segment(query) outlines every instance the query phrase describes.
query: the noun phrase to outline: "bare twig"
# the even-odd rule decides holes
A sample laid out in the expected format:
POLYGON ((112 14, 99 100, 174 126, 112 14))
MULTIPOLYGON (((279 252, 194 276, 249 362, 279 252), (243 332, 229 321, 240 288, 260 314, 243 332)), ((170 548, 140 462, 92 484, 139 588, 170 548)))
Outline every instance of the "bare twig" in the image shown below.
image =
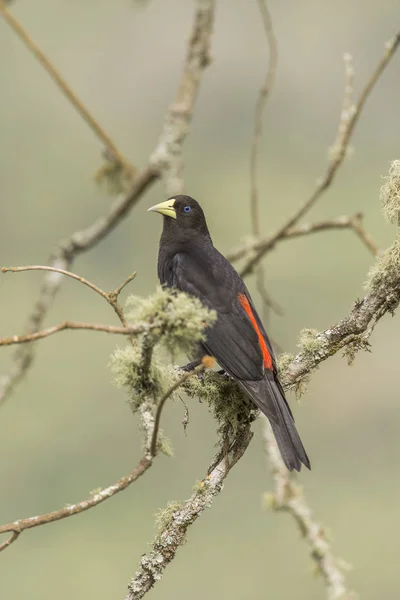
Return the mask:
POLYGON ((193 494, 185 503, 172 513, 154 542, 150 551, 141 557, 139 568, 129 585, 126 600, 139 600, 148 592, 161 577, 165 569, 174 558, 178 547, 184 543, 186 535, 188 529, 206 508, 210 507, 215 497, 221 492, 223 482, 237 461, 242 457, 252 438, 249 422, 239 428, 231 447, 222 459, 197 487, 193 494))
POLYGON ((128 487, 149 469, 152 463, 152 456, 145 455, 132 472, 118 480, 117 482, 107 487, 95 492, 87 499, 75 504, 70 505, 62 509, 48 513, 15 521, 4 525, 0 525, 0 534, 13 532, 12 537, 0 546, 0 551, 9 546, 23 531, 76 515, 94 507, 110 498, 128 487))
POLYGON ((8 547, 15 541, 17 540, 20 534, 20 533, 14 531, 8 539, 0 545, 0 552, 4 550, 8 547))
POLYGON ((52 79, 99 139, 105 146, 109 154, 113 157, 114 161, 121 165, 126 171, 132 175, 136 169, 126 160, 110 137, 75 93, 46 55, 32 39, 21 24, 6 6, 4 1, 0 0, 0 14, 29 50, 36 58, 52 79))
POLYGON ((264 447, 275 484, 274 494, 266 494, 267 504, 277 511, 285 511, 292 515, 299 527, 300 531, 310 546, 312 558, 315 562, 319 572, 325 580, 328 600, 344 600, 350 598, 350 593, 346 587, 343 571, 340 565, 342 561, 336 559, 326 538, 324 528, 314 520, 312 513, 301 487, 296 484, 293 477, 286 468, 283 462, 268 420, 263 416, 263 431, 264 447))
MULTIPOLYGON (((353 86, 355 71, 354 72, 353 58, 349 53, 345 53, 343 57, 344 61, 344 91, 342 109, 339 122, 337 137, 330 149, 330 156, 331 160, 335 158, 335 155, 339 152, 343 145, 343 141, 347 130, 349 120, 355 107, 352 104, 353 86)), ((346 151, 347 155, 351 149, 348 145, 346 151)))
POLYGON ((34 342, 48 337, 56 333, 67 330, 87 330, 128 336, 143 333, 144 329, 140 327, 121 327, 109 325, 95 324, 83 322, 65 321, 62 323, 34 333, 22 335, 16 335, 4 338, 0 338, 0 346, 7 346, 19 344, 24 344, 34 342))
MULTIPOLYGON (((349 229, 354 231, 369 251, 374 255, 378 254, 379 250, 371 235, 367 232, 362 224, 363 217, 362 213, 357 213, 351 216, 341 216, 330 219, 305 224, 292 227, 285 232, 275 243, 275 245, 292 238, 301 237, 316 233, 330 230, 345 229, 349 229)), ((245 244, 228 254, 227 257, 231 262, 234 262, 263 249, 267 252, 272 250, 274 246, 271 246, 271 238, 266 238, 259 240, 256 239, 250 243, 245 244)))
POLYGON ((34 270, 47 271, 64 275, 76 280, 87 286, 106 300, 113 308, 124 327, 128 327, 122 308, 118 302, 118 297, 124 287, 135 278, 136 272, 132 273, 120 286, 113 291, 109 292, 106 292, 85 278, 66 270, 49 266, 39 266, 6 267, 2 267, 1 271, 4 273, 11 272, 21 272, 34 270))
POLYGON ((30 266, 10 267, 2 267, 1 271, 4 273, 12 272, 13 273, 29 271, 34 271, 38 270, 43 271, 48 271, 65 275, 78 281, 87 286, 104 298, 108 301, 107 293, 102 290, 94 284, 82 277, 74 273, 61 269, 49 266, 29 265, 30 266))
POLYGON ((165 403, 172 394, 181 386, 185 383, 188 378, 199 373, 204 370, 207 366, 211 368, 212 364, 208 364, 203 362, 203 363, 191 371, 186 373, 174 384, 170 387, 162 397, 158 403, 155 415, 154 421, 154 425, 150 449, 151 456, 156 456, 157 452, 157 438, 160 425, 161 415, 165 403))
MULTIPOLYGON (((268 250, 272 249, 280 239, 285 236, 286 231, 293 227, 310 209, 328 188, 331 184, 336 174, 344 160, 351 137, 367 100, 376 83, 390 61, 395 54, 400 44, 400 31, 393 39, 386 43, 385 51, 383 56, 362 91, 358 101, 353 108, 345 129, 343 129, 341 135, 336 138, 342 143, 329 162, 324 176, 319 181, 314 191, 302 206, 292 214, 289 218, 269 239, 269 243, 260 249, 250 258, 241 271, 242 276, 245 276, 252 272, 255 267, 268 250)), ((339 127, 343 127, 341 121, 339 127)))
MULTIPOLYGON (((258 0, 259 8, 266 36, 269 51, 267 72, 263 84, 260 89, 256 104, 254 116, 254 128, 250 156, 251 218, 253 235, 258 239, 260 235, 260 216, 259 197, 257 184, 258 168, 258 160, 259 148, 262 134, 263 118, 263 114, 268 96, 274 84, 278 57, 277 44, 272 22, 267 3, 265 0, 258 0)), ((269 308, 275 309, 278 314, 282 314, 282 310, 272 299, 266 288, 264 267, 260 262, 257 267, 256 276, 256 286, 263 303, 264 321, 268 316, 269 308)))
POLYGON ((263 114, 268 96, 274 84, 278 57, 277 44, 272 22, 268 7, 265 0, 258 0, 259 8, 266 36, 269 51, 267 72, 263 84, 260 89, 255 109, 253 138, 250 156, 250 173, 251 195, 251 209, 252 227, 254 235, 260 235, 260 223, 259 198, 257 186, 259 145, 261 140, 263 123, 263 114))

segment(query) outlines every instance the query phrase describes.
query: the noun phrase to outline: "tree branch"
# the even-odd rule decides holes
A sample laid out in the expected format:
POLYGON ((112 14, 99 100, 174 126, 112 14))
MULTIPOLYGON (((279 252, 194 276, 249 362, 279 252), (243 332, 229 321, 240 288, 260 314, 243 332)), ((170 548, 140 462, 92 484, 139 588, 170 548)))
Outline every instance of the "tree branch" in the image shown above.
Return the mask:
MULTIPOLYGON (((213 21, 215 4, 214 0, 197 0, 198 4, 183 73, 175 102, 167 113, 162 133, 148 165, 136 175, 130 191, 115 201, 108 214, 99 218, 89 227, 83 231, 74 233, 66 242, 61 242, 58 248, 48 262, 55 268, 67 270, 71 267, 76 257, 81 253, 89 250, 107 236, 129 212, 149 187, 162 176, 170 193, 177 193, 182 185, 180 181, 182 154, 182 146, 186 138, 202 74, 209 61, 208 57, 213 21)), ((58 273, 49 273, 44 279, 35 307, 28 320, 26 329, 27 333, 33 333, 39 330, 61 284, 61 279, 58 273)), ((16 385, 24 376, 32 364, 34 353, 32 346, 25 346, 15 355, 13 364, 8 373, 0 377, 0 404, 5 401, 16 385)))
MULTIPOLYGON (((334 218, 296 226, 289 229, 277 240, 275 244, 294 238, 330 230, 347 229, 353 230, 370 252, 374 255, 379 254, 379 249, 369 233, 365 229, 362 223, 363 217, 362 213, 357 213, 351 216, 342 215, 334 218)), ((249 243, 242 245, 228 254, 228 259, 232 262, 237 261, 244 257, 255 253, 263 249, 267 252, 272 250, 271 242, 271 238, 265 238, 260 240, 255 239, 249 243)))
POLYGON ((6 6, 4 0, 0 0, 0 14, 5 21, 33 55, 39 62, 64 95, 80 115, 102 143, 104 144, 107 151, 115 162, 119 164, 132 177, 136 169, 125 158, 118 149, 114 142, 80 99, 67 83, 60 73, 41 49, 32 39, 17 19, 13 15, 6 6))
POLYGON ((325 580, 328 600, 344 600, 350 598, 350 593, 346 587, 343 571, 340 565, 340 561, 335 558, 326 537, 323 526, 316 522, 301 487, 296 484, 293 477, 284 465, 268 420, 262 417, 264 447, 275 484, 274 493, 266 495, 266 504, 277 511, 286 511, 292 516, 298 525, 301 533, 306 540, 311 550, 311 557, 315 561, 318 571, 325 580))
POLYGON ((107 301, 113 308, 124 327, 127 327, 127 323, 123 313, 122 308, 118 302, 119 295, 125 286, 136 277, 136 272, 133 273, 118 287, 114 291, 106 292, 88 280, 76 274, 66 270, 49 266, 23 266, 21 267, 2 267, 1 271, 4 273, 11 272, 20 272, 36 270, 45 271, 62 274, 78 281, 90 288, 107 301))
POLYGON ((122 335, 137 335, 145 331, 140 327, 121 327, 109 325, 87 323, 83 322, 65 321, 59 324, 31 334, 20 335, 16 335, 4 338, 0 338, 0 347, 34 342, 48 337, 65 330, 87 330, 122 335))
POLYGON ((339 125, 340 135, 338 134, 336 141, 340 143, 329 163, 324 175, 317 185, 316 189, 300 208, 294 212, 284 224, 269 239, 268 244, 264 244, 246 263, 241 272, 243 277, 251 273, 254 267, 268 251, 275 247, 276 243, 284 237, 287 231, 295 225, 310 209, 330 186, 337 172, 343 163, 350 140, 363 109, 368 98, 379 78, 395 54, 400 44, 400 31, 391 41, 387 42, 384 54, 361 93, 358 102, 352 107, 351 114, 344 127, 341 119, 339 125))
MULTIPOLYGON (((256 238, 260 238, 260 214, 259 197, 257 185, 258 169, 258 156, 260 143, 262 135, 263 119, 263 115, 268 97, 274 85, 278 56, 277 44, 272 21, 268 6, 265 0, 258 0, 259 9, 267 41, 269 52, 267 72, 259 93, 255 108, 253 140, 250 153, 250 186, 251 190, 250 199, 250 207, 252 226, 252 233, 256 238)), ((282 310, 278 305, 270 296, 266 288, 264 267, 260 261, 256 271, 256 286, 263 303, 263 316, 265 321, 268 317, 269 308, 275 310, 278 314, 282 314, 282 310)))
POLYGON ((231 447, 222 459, 209 473, 197 487, 193 494, 183 505, 178 507, 164 519, 162 528, 150 551, 141 557, 139 568, 129 585, 126 600, 139 600, 148 592, 161 577, 165 569, 174 558, 178 547, 184 543, 188 528, 193 524, 205 509, 210 507, 215 497, 221 492, 223 482, 237 461, 242 457, 250 442, 253 434, 250 430, 250 426, 248 422, 239 428, 231 447))
POLYGON ((127 488, 150 468, 153 458, 150 456, 144 456, 132 472, 118 480, 117 482, 107 487, 95 492, 87 499, 75 504, 70 505, 63 509, 40 515, 18 520, 4 525, 0 525, 0 534, 13 532, 12 537, 0 546, 0 551, 9 546, 23 531, 76 515, 94 507, 127 488))

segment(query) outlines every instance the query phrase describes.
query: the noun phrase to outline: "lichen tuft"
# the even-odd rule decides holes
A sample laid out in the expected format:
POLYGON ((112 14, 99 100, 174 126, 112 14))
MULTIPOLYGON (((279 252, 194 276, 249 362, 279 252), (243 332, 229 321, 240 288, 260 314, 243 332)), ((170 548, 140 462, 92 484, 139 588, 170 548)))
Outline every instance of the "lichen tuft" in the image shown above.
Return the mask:
POLYGON ((376 291, 383 283, 388 289, 396 284, 399 276, 400 264, 400 233, 398 233, 393 245, 379 255, 370 270, 365 285, 367 291, 376 291))
POLYGON ((176 501, 170 501, 165 508, 161 509, 156 513, 155 518, 155 525, 157 532, 156 536, 156 540, 159 541, 162 534, 169 526, 171 524, 174 517, 174 514, 182 508, 183 504, 176 501))
POLYGON ((139 297, 131 296, 127 299, 126 308, 126 314, 128 321, 136 325, 141 324, 148 327, 148 335, 160 342, 170 352, 175 355, 178 350, 188 353, 193 350, 194 346, 205 338, 206 328, 212 325, 216 319, 216 313, 203 305, 199 299, 191 297, 183 292, 159 288, 155 294, 145 299, 139 297))
POLYGON ((389 169, 389 174, 385 178, 385 183, 381 186, 380 197, 384 215, 387 220, 400 226, 400 160, 393 160, 389 169))

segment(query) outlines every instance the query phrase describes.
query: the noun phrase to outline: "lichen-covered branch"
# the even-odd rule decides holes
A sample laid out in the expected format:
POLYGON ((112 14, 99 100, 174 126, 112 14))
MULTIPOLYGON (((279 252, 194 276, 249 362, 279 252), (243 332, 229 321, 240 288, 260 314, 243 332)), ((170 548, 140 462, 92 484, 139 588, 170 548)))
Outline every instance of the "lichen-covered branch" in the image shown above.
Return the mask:
POLYGON ((356 104, 351 108, 349 117, 344 124, 341 114, 335 145, 335 151, 331 156, 325 173, 321 179, 319 180, 315 189, 311 195, 286 221, 268 240, 265 244, 256 251, 245 264, 241 272, 242 277, 250 274, 258 263, 267 252, 275 247, 276 243, 285 236, 286 231, 294 226, 310 209, 330 186, 343 162, 353 133, 368 98, 379 78, 395 54, 400 44, 400 32, 398 32, 394 38, 386 43, 384 54, 364 87, 356 104))
MULTIPOLYGON (((144 455, 132 472, 106 488, 93 492, 89 498, 53 512, 22 519, 0 526, 0 534, 8 533, 13 534, 0 545, 0 551, 6 549, 18 538, 19 534, 28 529, 46 524, 78 514, 94 507, 126 488, 139 478, 151 465, 159 449, 165 451, 165 442, 160 434, 160 417, 165 401, 193 376, 197 375, 198 371, 180 374, 166 392, 163 392, 163 375, 157 363, 152 357, 155 347, 161 343, 168 347, 185 348, 203 338, 205 328, 213 323, 215 319, 213 312, 202 306, 198 300, 188 298, 184 293, 172 294, 165 290, 160 290, 146 301, 130 297, 131 312, 127 316, 127 320, 133 319, 135 324, 126 328, 110 328, 110 333, 121 333, 142 335, 142 344, 131 344, 127 349, 115 352, 112 364, 118 384, 127 388, 131 396, 131 407, 134 412, 139 412, 144 433, 144 455), (151 350, 151 359, 144 359, 148 364, 145 370, 143 366, 143 339, 151 350), (191 322, 189 327, 184 325, 187 321, 191 322)), ((202 371, 212 366, 213 360, 205 360, 201 366, 202 371)), ((116 295, 132 277, 130 277, 115 291, 116 295)), ((92 284, 88 286, 98 293, 102 291, 92 284)))
POLYGON ((289 472, 283 462, 271 428, 267 419, 262 417, 264 446, 275 485, 274 492, 266 494, 265 499, 266 506, 278 511, 288 512, 294 519, 298 525, 301 533, 309 545, 312 558, 315 562, 318 572, 325 580, 328 600, 347 600, 352 596, 347 588, 344 575, 344 571, 342 567, 343 561, 334 557, 323 526, 315 521, 311 510, 301 487, 295 483, 295 479, 289 472))
MULTIPOLYGON (((371 271, 368 286, 369 292, 363 300, 358 302, 351 314, 340 321, 336 326, 321 333, 305 330, 301 337, 301 351, 295 358, 285 354, 280 361, 281 377, 286 388, 296 385, 323 361, 341 348, 345 348, 349 356, 364 346, 376 322, 387 312, 393 312, 400 300, 400 233, 394 245, 385 252, 377 256, 375 268, 371 271)), ((232 446, 225 443, 228 433, 223 424, 219 430, 221 441, 221 451, 210 467, 211 481, 216 476, 217 486, 211 485, 206 477, 189 500, 182 505, 170 505, 159 519, 160 529, 151 551, 142 556, 139 569, 129 585, 126 600, 137 600, 143 597, 161 577, 164 570, 175 556, 177 550, 184 540, 189 527, 212 502, 229 470, 224 467, 228 455, 230 468, 242 455, 250 442, 249 420, 240 419, 235 436, 245 435, 244 443, 239 441, 240 456, 231 456, 232 446)), ((314 521, 304 498, 296 488, 281 460, 275 440, 268 430, 265 434, 277 487, 274 502, 277 508, 288 510, 293 514, 312 548, 312 555, 326 581, 329 600, 343 600, 350 597, 344 582, 343 574, 324 537, 322 529, 314 521)), ((215 379, 218 375, 210 373, 203 383, 198 384, 194 377, 187 388, 188 394, 195 394, 208 400, 216 418, 221 423, 230 424, 233 412, 237 410, 237 398, 221 387, 224 378, 215 379)), ((383 196, 384 211, 388 219, 400 224, 400 161, 395 161, 391 167, 383 196)), ((245 400, 242 395, 238 401, 243 405, 245 400)), ((239 442, 236 436, 234 445, 239 442)), ((230 386, 237 387, 231 381, 230 386)))
POLYGON ((141 557, 139 568, 129 585, 126 600, 139 600, 148 592, 161 577, 165 569, 174 558, 177 550, 185 541, 188 528, 194 523, 204 510, 210 507, 215 497, 221 492, 223 483, 232 468, 243 455, 251 441, 252 435, 249 422, 239 427, 231 446, 221 460, 217 463, 203 480, 199 483, 190 498, 180 506, 173 505, 171 509, 166 512, 160 520, 161 528, 154 542, 150 551, 141 557))

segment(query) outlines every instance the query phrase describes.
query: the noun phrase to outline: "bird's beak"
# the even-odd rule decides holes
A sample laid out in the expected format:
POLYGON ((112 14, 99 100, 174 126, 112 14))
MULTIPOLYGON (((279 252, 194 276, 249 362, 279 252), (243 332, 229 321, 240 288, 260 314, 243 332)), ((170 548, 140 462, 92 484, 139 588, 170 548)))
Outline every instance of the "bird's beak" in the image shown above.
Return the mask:
POLYGON ((152 211, 157 212, 163 215, 174 218, 175 220, 177 217, 175 207, 174 209, 175 200, 173 197, 172 199, 168 199, 167 201, 157 204, 149 208, 148 211, 152 211))

